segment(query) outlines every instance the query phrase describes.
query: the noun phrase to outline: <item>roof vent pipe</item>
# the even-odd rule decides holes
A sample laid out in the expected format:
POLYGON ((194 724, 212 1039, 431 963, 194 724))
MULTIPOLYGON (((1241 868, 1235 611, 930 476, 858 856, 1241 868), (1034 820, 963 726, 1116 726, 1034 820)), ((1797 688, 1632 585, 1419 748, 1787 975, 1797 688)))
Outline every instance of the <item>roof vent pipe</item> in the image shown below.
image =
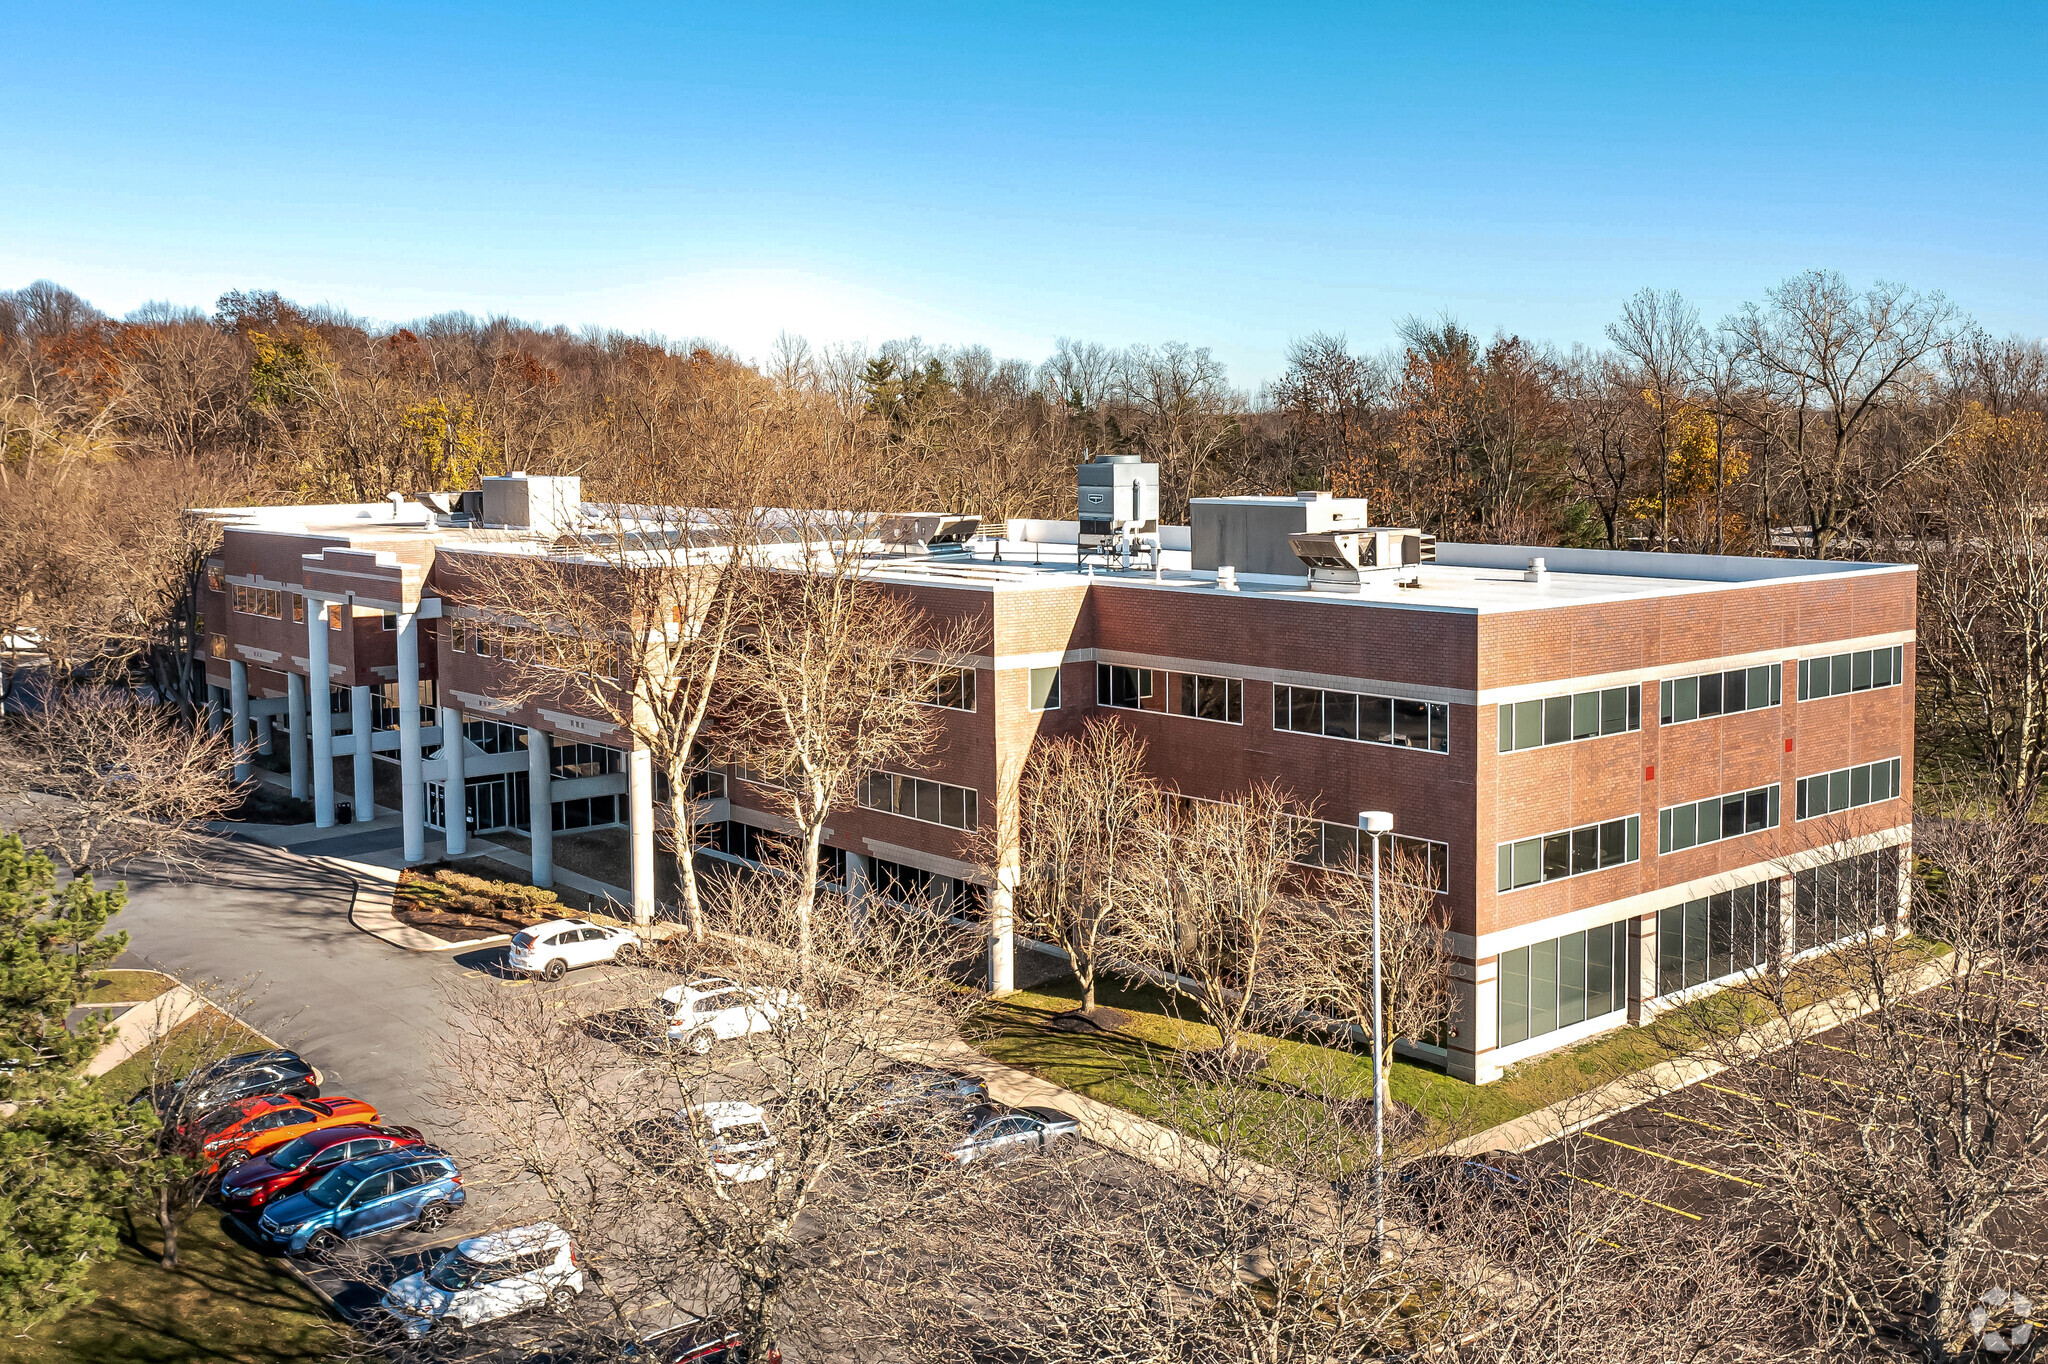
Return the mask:
POLYGON ((395 521, 400 519, 401 511, 405 506, 408 500, 405 494, 395 491, 387 493, 387 499, 391 505, 392 519, 395 521))
POLYGON ((1548 583, 1548 572, 1544 558, 1540 556, 1530 557, 1524 576, 1526 582, 1541 584, 1548 583))
POLYGON ((1219 590, 1234 592, 1239 590, 1236 575, 1235 567, 1231 565, 1220 565, 1216 571, 1216 585, 1219 590))

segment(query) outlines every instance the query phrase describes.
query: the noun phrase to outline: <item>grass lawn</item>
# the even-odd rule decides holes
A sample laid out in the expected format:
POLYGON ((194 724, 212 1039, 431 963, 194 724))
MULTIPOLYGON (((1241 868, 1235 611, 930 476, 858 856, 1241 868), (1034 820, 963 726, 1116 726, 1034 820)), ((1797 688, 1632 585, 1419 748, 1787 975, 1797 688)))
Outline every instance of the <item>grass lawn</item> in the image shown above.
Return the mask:
POLYGON ((131 1003, 142 1003, 156 998, 176 985, 176 979, 158 972, 145 970, 114 969, 99 972, 94 989, 80 1002, 87 1005, 131 1003))
POLYGON ((211 1061, 242 1052, 266 1050, 272 1045, 265 1038, 209 1005, 173 1029, 155 1048, 146 1048, 92 1082, 120 1101, 146 1088, 152 1075, 154 1055, 161 1049, 169 1048, 174 1072, 182 1074, 201 1061, 211 1061))
POLYGON ((99 1297, 85 1306, 19 1336, 0 1337, 0 1364, 182 1364, 187 1361, 311 1361, 332 1358, 343 1350, 339 1328, 317 1298, 274 1260, 239 1244, 222 1229, 219 1212, 207 1207, 192 1214, 181 1229, 179 1267, 167 1271, 157 1263, 162 1247, 155 1222, 144 1215, 122 1220, 118 1256, 96 1269, 89 1281, 99 1297))
MULTIPOLYGON (((1079 985, 1070 975, 1002 998, 979 1010, 965 1034, 985 1054, 1062 1086, 1146 1117, 1161 1118, 1161 1085, 1188 1084, 1175 1067, 1175 1053, 1217 1046, 1219 1037, 1194 1006, 1155 986, 1098 980, 1098 1003, 1130 1014, 1130 1022, 1113 1034, 1071 1033, 1050 1026, 1054 1017, 1079 1006, 1079 985)), ((1390 1080, 1391 1098, 1425 1115, 1433 1141, 1470 1134, 1576 1096, 1694 1048, 1710 1034, 1762 1021, 1758 1003, 1726 990, 1642 1026, 1623 1026, 1584 1042, 1511 1067, 1502 1079, 1482 1087, 1457 1080, 1426 1064, 1397 1057, 1390 1080)), ((1372 1089, 1370 1051, 1260 1036, 1248 1040, 1267 1056, 1257 1081, 1271 1092, 1275 1115, 1318 1100, 1286 1092, 1289 1087, 1335 1097, 1369 1098, 1372 1089)), ((1843 987, 1823 957, 1795 967, 1789 991, 1795 1006, 1828 997, 1843 987)), ((1934 955, 1945 949, 1910 938, 1902 946, 1913 955, 1934 955)))

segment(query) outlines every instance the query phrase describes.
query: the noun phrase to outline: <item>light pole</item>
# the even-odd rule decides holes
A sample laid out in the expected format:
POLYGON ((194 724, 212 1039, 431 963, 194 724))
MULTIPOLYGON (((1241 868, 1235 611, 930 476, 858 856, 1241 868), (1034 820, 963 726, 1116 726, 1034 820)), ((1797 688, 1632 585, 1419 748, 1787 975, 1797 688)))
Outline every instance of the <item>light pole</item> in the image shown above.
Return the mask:
POLYGON ((1372 852, 1373 1044, 1374 1094, 1374 1127, 1375 1141, 1373 1171, 1375 1230, 1374 1248, 1376 1256, 1385 1257, 1384 1080, 1384 1038, 1381 933, 1381 837, 1393 829, 1393 815, 1386 811, 1362 811, 1358 817, 1358 828, 1371 838, 1372 852))

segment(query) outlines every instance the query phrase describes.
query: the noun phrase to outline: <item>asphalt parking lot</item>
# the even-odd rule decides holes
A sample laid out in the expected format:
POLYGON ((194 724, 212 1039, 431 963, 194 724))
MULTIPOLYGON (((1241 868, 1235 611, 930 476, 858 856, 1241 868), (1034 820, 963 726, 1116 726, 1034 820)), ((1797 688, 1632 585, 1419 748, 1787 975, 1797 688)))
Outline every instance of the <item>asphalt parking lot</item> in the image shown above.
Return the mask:
MULTIPOLYGON (((1782 1100, 1768 1095, 1768 1071, 1781 1063, 1768 1056, 1672 1092, 1523 1154, 1534 1167, 1569 1170, 1571 1176, 1636 1200, 1663 1217, 1698 1222, 1732 1215, 1765 1187, 1755 1166, 1738 1151, 1765 1138, 1765 1124, 1742 1125, 1743 1110, 1782 1100)), ((1812 1080, 1806 1112, 1826 1127, 1839 1125, 1844 1141, 1853 1140, 1855 1118, 1867 1111, 1874 1096, 1858 1080, 1852 1033, 1868 1025, 1856 1021, 1802 1041, 1802 1068, 1812 1080)), ((2043 1032, 2048 1032, 2048 982, 2027 979, 2017 994, 2023 1008, 2043 1013, 2043 1032)), ((1926 1011, 1936 1021, 1951 995, 1940 986, 1895 1006, 1926 1011)))

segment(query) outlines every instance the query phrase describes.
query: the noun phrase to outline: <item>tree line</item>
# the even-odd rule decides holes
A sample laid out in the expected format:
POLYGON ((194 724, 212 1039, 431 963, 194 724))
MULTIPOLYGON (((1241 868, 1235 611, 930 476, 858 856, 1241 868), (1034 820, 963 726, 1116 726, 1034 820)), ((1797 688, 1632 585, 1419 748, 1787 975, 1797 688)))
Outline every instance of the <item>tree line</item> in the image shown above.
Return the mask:
POLYGON ((0 630, 39 639, 65 666, 146 664, 173 696, 190 692, 187 569, 207 532, 175 514, 181 505, 379 499, 389 492, 458 487, 509 469, 580 474, 590 497, 645 501, 683 482, 722 504, 814 505, 826 491, 879 508, 944 508, 1001 520, 1072 515, 1072 468, 1090 451, 1138 452, 1161 466, 1163 518, 1184 523, 1190 497, 1317 488, 1372 498, 1375 519, 1465 541, 1914 562, 1921 567, 1920 687, 1930 747, 1994 778, 2002 801, 2030 808, 2048 755, 2048 674, 2033 507, 2048 459, 2048 354, 2038 340, 1993 338, 1939 294, 1812 270, 1712 322, 1676 292, 1644 289, 1626 302, 1600 346, 1560 346, 1508 333, 1482 339, 1450 318, 1404 320, 1396 346, 1372 353, 1325 332, 1298 339, 1278 380, 1248 392, 1208 348, 1181 342, 1122 347, 1063 338, 1043 360, 1002 359, 980 346, 825 346, 787 335, 756 365, 712 344, 445 314, 394 327, 252 289, 225 293, 209 312, 157 302, 117 320, 48 280, 0 295, 0 630))

